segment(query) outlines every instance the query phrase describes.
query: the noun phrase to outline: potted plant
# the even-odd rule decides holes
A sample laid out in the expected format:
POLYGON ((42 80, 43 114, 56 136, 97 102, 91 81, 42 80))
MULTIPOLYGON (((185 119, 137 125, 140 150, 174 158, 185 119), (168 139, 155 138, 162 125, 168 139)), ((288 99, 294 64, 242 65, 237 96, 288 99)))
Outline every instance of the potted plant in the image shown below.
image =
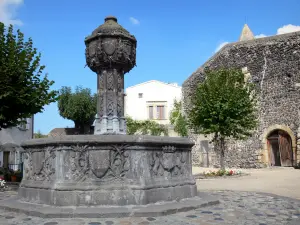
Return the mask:
POLYGON ((19 171, 13 171, 11 174, 11 182, 17 182, 17 178, 19 173, 17 172, 19 171))

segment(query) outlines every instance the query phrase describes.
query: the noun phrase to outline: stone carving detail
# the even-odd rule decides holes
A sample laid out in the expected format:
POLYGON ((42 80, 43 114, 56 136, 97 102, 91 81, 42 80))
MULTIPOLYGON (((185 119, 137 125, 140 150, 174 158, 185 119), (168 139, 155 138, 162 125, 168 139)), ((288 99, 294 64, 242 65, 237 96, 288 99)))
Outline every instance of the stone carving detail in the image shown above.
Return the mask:
POLYGON ((104 102, 104 96, 100 93, 98 96, 98 102, 99 100, 98 106, 99 104, 99 110, 98 108, 99 114, 98 115, 100 118, 103 117, 104 112, 103 108, 104 104, 103 100, 104 102))
POLYGON ((88 147, 87 145, 83 146, 79 146, 77 145, 71 150, 70 154, 69 163, 70 161, 69 168, 69 173, 66 173, 67 177, 74 181, 83 181, 87 179, 89 171, 89 154, 88 147))
POLYGON ((102 90, 104 89, 104 76, 105 75, 101 74, 99 76, 99 89, 102 90))
MULTIPOLYGON (((125 149, 130 146, 128 145, 113 145, 111 151, 106 151, 108 150, 103 151, 101 156, 102 160, 97 160, 97 158, 92 156, 94 155, 91 152, 90 156, 90 160, 91 170, 94 176, 99 179, 122 179, 126 174, 126 173, 129 169, 129 152, 125 149), (107 158, 107 160, 103 159, 107 158)), ((94 154, 99 156, 99 150, 94 154)))
POLYGON ((124 96, 120 95, 118 97, 117 109, 117 113, 118 117, 123 117, 124 116, 123 113, 123 107, 124 109, 123 104, 123 97, 124 96))
POLYGON ((150 160, 151 170, 152 174, 158 176, 162 176, 166 175, 173 176, 171 177, 176 176, 184 174, 185 171, 184 166, 186 162, 187 152, 181 152, 175 150, 177 149, 173 146, 165 146, 161 148, 164 151, 156 151, 152 152, 150 160))
POLYGON ((110 56, 114 54, 116 50, 117 39, 116 41, 116 39, 106 38, 104 40, 103 38, 102 45, 103 49, 105 54, 106 54, 110 56))
POLYGON ((23 177, 27 180, 30 180, 32 177, 32 169, 33 165, 32 158, 32 149, 28 149, 28 150, 25 154, 25 159, 27 162, 27 167, 25 164, 25 172, 24 170, 25 174, 24 174, 25 176, 23 177))
POLYGON ((108 94, 107 97, 107 116, 113 116, 114 112, 114 103, 112 94, 108 94))
POLYGON ((68 166, 68 171, 66 174, 66 178, 73 181, 82 182, 88 179, 96 179, 101 181, 105 180, 109 180, 122 179, 125 175, 129 168, 129 151, 126 151, 126 148, 130 145, 115 145, 111 146, 111 150, 93 149, 89 148, 86 144, 85 146, 76 146, 70 150, 70 155, 65 159, 68 160, 64 163, 68 166))
POLYGON ((122 75, 119 73, 118 72, 117 85, 118 92, 122 92, 123 86, 123 82, 122 75))
POLYGON ((110 72, 107 72, 107 90, 112 91, 113 91, 114 87, 114 78, 113 74, 114 75, 112 71, 108 71, 110 72))
POLYGON ((53 161, 56 156, 55 151, 57 150, 53 147, 47 147, 44 151, 30 150, 28 151, 26 155, 26 159, 28 160, 28 166, 25 171, 26 175, 26 179, 30 180, 43 181, 49 181, 55 173, 55 168, 53 168, 53 161), (42 160, 42 162, 39 161, 42 160))

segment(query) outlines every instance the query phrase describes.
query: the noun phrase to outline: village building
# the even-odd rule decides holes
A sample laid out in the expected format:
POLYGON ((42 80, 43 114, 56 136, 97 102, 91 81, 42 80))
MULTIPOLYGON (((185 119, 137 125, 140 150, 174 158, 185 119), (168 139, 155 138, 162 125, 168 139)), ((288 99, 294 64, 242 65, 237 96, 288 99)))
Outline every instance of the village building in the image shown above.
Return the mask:
POLYGON ((167 125, 169 132, 169 136, 179 136, 174 130, 170 123, 169 117, 174 105, 174 100, 180 101, 182 94, 181 86, 176 83, 167 83, 155 80, 151 80, 146 82, 142 83, 126 88, 125 93, 125 115, 130 117, 135 120, 152 120, 160 124, 167 125))
MULTIPOLYGON (((226 163, 227 167, 258 168, 268 166, 294 166, 299 165, 300 159, 300 142, 298 138, 300 134, 300 47, 300 32, 291 33, 261 38, 255 38, 248 25, 245 25, 238 42, 227 44, 198 69, 182 84, 184 109, 190 107, 191 103, 191 99, 199 83, 205 79, 204 69, 214 70, 220 68, 235 68, 242 69, 251 82, 256 83, 259 96, 259 126, 252 136, 247 141, 230 141, 227 146, 226 163)), ((193 150, 193 161, 194 165, 219 167, 218 156, 209 145, 205 141, 206 147, 199 143, 197 135, 191 134, 191 138, 195 140, 196 144, 193 150)))
POLYGON ((20 147, 21 143, 25 141, 33 138, 33 134, 34 130, 33 131, 34 122, 34 118, 33 116, 30 118, 26 119, 27 123, 14 127, 4 129, 0 130, 0 167, 7 169, 14 170, 22 170, 21 166, 23 161, 22 156, 22 148, 20 147))

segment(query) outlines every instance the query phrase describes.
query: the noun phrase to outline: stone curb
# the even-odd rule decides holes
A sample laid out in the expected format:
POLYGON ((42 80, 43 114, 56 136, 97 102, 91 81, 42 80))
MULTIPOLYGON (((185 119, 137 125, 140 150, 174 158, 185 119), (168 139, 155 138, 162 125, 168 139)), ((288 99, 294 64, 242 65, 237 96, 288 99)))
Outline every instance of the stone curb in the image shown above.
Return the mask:
POLYGON ((154 217, 163 216, 180 212, 184 212, 200 208, 220 204, 219 200, 212 196, 206 193, 199 193, 197 197, 182 200, 178 202, 164 202, 142 206, 108 206, 86 207, 56 207, 44 205, 27 203, 18 201, 18 197, 14 197, 4 200, 0 201, 0 208, 5 210, 19 213, 23 213, 30 216, 46 218, 110 218, 133 217, 154 217))

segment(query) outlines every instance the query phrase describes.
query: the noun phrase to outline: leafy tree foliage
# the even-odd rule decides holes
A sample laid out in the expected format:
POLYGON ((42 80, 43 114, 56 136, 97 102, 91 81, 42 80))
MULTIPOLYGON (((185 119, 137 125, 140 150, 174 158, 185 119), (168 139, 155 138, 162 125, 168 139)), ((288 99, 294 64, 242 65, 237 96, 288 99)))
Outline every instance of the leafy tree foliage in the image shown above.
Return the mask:
POLYGON ((73 121, 75 125, 75 128, 79 129, 81 134, 88 133, 90 127, 93 123, 95 116, 97 112, 97 94, 91 94, 91 90, 88 88, 84 88, 77 86, 74 93, 72 93, 72 89, 69 87, 62 87, 59 93, 58 106, 59 112, 62 117, 73 121))
POLYGON ((37 133, 34 133, 34 138, 45 138, 49 136, 47 135, 42 134, 40 130, 39 129, 37 133))
POLYGON ((157 122, 149 120, 145 120, 137 121, 139 120, 134 120, 130 117, 126 117, 127 134, 132 135, 137 134, 148 135, 159 136, 163 134, 164 136, 168 136, 168 130, 166 126, 164 125, 158 124, 157 122))
POLYGON ((183 137, 188 136, 187 123, 185 116, 182 113, 182 102, 180 101, 176 101, 175 99, 174 103, 174 107, 170 115, 170 122, 174 127, 174 131, 178 133, 179 135, 183 137))
POLYGON ((15 35, 12 24, 7 28, 0 21, 0 129, 18 125, 26 123, 25 118, 28 118, 37 113, 42 111, 44 106, 56 101, 58 92, 54 91, 50 91, 50 87, 53 85, 54 81, 49 81, 46 74, 42 79, 41 77, 45 66, 40 65, 41 54, 37 52, 37 49, 33 47, 33 42, 31 38, 24 42, 24 34, 18 29, 15 35))
POLYGON ((223 69, 215 71, 206 71, 206 80, 198 86, 196 93, 192 101, 193 106, 188 113, 188 120, 190 128, 192 128, 195 133, 207 135, 208 134, 213 134, 213 141, 220 153, 220 164, 222 169, 224 169, 225 143, 225 138, 244 139, 251 135, 258 123, 256 110, 257 102, 257 98, 255 92, 255 85, 245 80, 244 75, 241 70, 230 69, 228 70, 223 69))

